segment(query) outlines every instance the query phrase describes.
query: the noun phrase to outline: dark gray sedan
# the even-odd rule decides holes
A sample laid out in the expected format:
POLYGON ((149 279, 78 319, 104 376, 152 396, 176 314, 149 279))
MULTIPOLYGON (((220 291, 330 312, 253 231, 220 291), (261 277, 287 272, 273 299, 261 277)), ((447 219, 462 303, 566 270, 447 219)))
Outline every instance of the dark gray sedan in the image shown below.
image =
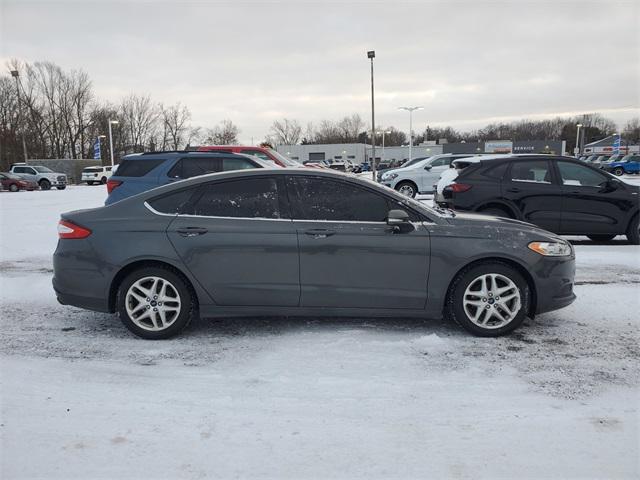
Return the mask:
POLYGON ((183 330, 195 316, 210 317, 287 315, 304 316, 416 316, 435 319, 444 315, 479 336, 498 336, 514 330, 527 317, 566 306, 574 300, 574 251, 569 243, 553 234, 519 221, 432 209, 377 184, 338 173, 316 170, 259 169, 205 175, 147 191, 105 207, 64 213, 59 224, 59 242, 54 257, 54 288, 60 303, 103 312, 117 312, 126 327, 139 336, 151 339, 169 338, 183 330))

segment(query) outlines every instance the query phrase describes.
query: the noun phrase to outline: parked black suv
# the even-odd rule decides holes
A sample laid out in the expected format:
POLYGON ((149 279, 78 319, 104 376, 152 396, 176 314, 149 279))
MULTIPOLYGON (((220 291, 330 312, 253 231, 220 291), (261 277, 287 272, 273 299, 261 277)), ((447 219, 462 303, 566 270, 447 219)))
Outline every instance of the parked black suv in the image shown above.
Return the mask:
POLYGON ((463 163, 455 182, 444 188, 443 195, 446 206, 453 209, 471 211, 522 220, 539 226, 552 232, 565 235, 585 235, 596 241, 605 241, 624 233, 632 244, 640 244, 639 220, 640 187, 625 183, 610 174, 569 157, 554 157, 546 155, 527 155, 525 156, 483 157, 468 161, 460 160, 455 163, 463 163))

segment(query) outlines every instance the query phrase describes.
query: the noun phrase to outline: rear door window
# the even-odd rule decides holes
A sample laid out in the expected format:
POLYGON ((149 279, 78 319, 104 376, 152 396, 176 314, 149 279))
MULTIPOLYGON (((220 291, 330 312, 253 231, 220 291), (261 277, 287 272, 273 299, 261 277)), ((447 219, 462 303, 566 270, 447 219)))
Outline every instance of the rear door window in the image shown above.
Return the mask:
POLYGON ((533 160, 529 161, 516 161, 511 163, 510 179, 514 182, 521 182, 541 184, 552 184, 552 179, 551 172, 548 161, 544 160, 533 160))
POLYGON ((169 214, 175 214, 184 213, 183 208, 191 198, 197 190, 197 188, 193 188, 184 189, 154 198, 148 201, 148 204, 155 210, 160 213, 169 214))
POLYGON ((191 157, 187 158, 181 158, 169 171, 167 175, 171 178, 176 178, 185 179, 205 174, 221 172, 222 170, 222 159, 218 157, 191 157))
POLYGON ((141 177, 146 175, 166 160, 164 159, 132 159, 124 160, 119 166, 117 172, 118 176, 127 177, 141 177))
POLYGON ((240 152, 248 155, 252 155, 265 160, 269 161, 273 161, 267 154, 259 150, 248 149, 244 149, 240 152))
POLYGON ((218 217, 262 219, 277 219, 281 217, 280 201, 278 192, 277 181, 273 178, 263 177, 212 183, 202 186, 201 195, 194 203, 192 214, 197 216, 218 217))

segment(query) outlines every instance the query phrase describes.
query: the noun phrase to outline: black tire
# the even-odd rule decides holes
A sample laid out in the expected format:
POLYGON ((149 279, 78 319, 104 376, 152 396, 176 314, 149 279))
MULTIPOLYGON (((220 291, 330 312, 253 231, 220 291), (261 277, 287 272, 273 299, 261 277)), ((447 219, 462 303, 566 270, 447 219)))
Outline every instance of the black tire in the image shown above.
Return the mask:
POLYGON ((624 173, 624 169, 620 167, 616 167, 612 172, 614 175, 618 176, 622 176, 624 173))
POLYGON ((10 184, 9 189, 12 192, 17 192, 19 191, 19 187, 15 184, 10 184))
POLYGON ((587 237, 593 241, 598 242, 603 242, 610 241, 616 237, 616 235, 614 234, 598 234, 594 235, 587 235, 587 237))
POLYGON ((639 221, 640 217, 637 213, 629 224, 626 235, 630 244, 636 245, 640 245, 640 226, 639 221))
POLYGON ((492 207, 481 210, 479 213, 489 215, 506 218, 514 218, 512 214, 506 210, 501 208, 495 207, 492 207))
POLYGON ((106 177, 102 177, 100 183, 104 185, 105 184, 107 183, 107 179, 106 177))
MULTIPOLYGON (((508 333, 520 326, 528 315, 531 298, 531 292, 529 284, 517 270, 508 264, 500 261, 489 261, 473 265, 464 269, 455 277, 450 286, 445 305, 445 316, 453 320, 465 329, 477 336, 486 337, 498 337, 508 333), (509 322, 495 328, 482 327, 473 322, 465 310, 463 300, 466 289, 474 284, 480 276, 488 274, 497 274, 510 280, 517 288, 520 299, 520 308, 509 322)), ((502 314, 505 313, 497 307, 494 307, 488 296, 479 300, 486 307, 477 307, 481 310, 486 309, 490 311, 493 307, 502 314)), ((485 321, 489 323, 494 319, 490 319, 485 321)))
POLYGON ((120 318, 126 328, 139 337, 153 340, 168 339, 178 334, 185 329, 197 314, 197 302, 195 294, 184 277, 169 267, 153 266, 151 267, 143 267, 127 275, 121 283, 118 289, 116 301, 116 307, 120 318), (141 327, 133 320, 127 311, 127 294, 132 285, 145 277, 157 277, 170 283, 179 296, 181 307, 177 316, 167 328, 160 330, 149 330, 141 327))
POLYGON ((87 181, 87 183, 90 187, 91 186, 95 183, 92 181, 87 181))
POLYGON ((61 186, 55 187, 59 190, 62 190, 66 189, 66 185, 65 186, 61 186))
POLYGON ((395 190, 404 195, 414 198, 418 192, 417 186, 413 182, 409 181, 403 181, 396 185, 395 190))
POLYGON ((41 190, 50 190, 51 188, 51 184, 48 180, 44 179, 39 182, 39 183, 41 190))

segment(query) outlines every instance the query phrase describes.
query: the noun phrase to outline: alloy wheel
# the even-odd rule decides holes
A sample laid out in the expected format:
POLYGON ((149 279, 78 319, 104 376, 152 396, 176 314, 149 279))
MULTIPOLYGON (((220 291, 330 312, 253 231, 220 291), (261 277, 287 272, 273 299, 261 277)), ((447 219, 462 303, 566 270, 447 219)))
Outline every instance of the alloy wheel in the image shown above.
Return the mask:
POLYGON ((490 273, 481 275, 468 284, 463 297, 464 312, 472 323, 486 329, 496 329, 505 326, 515 318, 522 306, 520 290, 511 279, 501 274, 490 273))
POLYGON ((161 331, 171 326, 179 316, 181 309, 181 298, 175 286, 164 278, 153 276, 149 276, 140 279, 133 283, 126 293, 125 305, 128 316, 138 327, 150 331, 161 331))
POLYGON ((406 196, 411 197, 413 197, 415 193, 414 194, 414 190, 412 186, 408 184, 403 184, 405 185, 400 186, 398 190, 399 193, 406 196))

